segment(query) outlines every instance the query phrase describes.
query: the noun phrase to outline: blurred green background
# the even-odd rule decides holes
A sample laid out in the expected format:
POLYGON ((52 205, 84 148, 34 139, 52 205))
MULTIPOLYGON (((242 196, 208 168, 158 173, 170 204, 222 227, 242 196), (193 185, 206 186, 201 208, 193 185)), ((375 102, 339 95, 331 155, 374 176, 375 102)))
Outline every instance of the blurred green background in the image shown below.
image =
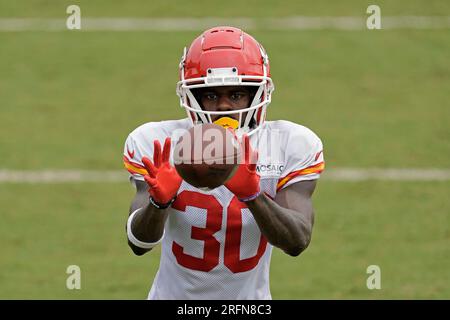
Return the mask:
MULTIPOLYGON (((269 119, 288 119, 313 129, 324 141, 327 168, 450 168, 450 29, 407 29, 391 30, 305 30, 249 31, 265 46, 271 60, 271 69, 276 88, 268 114, 269 119)), ((144 122, 185 117, 175 93, 181 51, 202 31, 143 32, 88 32, 82 31, 54 31, 0 32, 0 169, 23 170, 61 169, 122 170, 122 146, 129 132, 144 122)), ((433 182, 379 181, 348 182, 320 180, 315 196, 316 221, 311 246, 299 257, 293 259, 275 248, 271 268, 271 288, 274 299, 399 299, 450 299, 450 181, 433 182), (382 274, 382 290, 368 290, 366 286, 366 267, 379 264, 382 274)), ((146 297, 159 263, 158 249, 143 257, 135 257, 127 247, 124 229, 129 203, 135 191, 125 179, 122 183, 32 184, 0 182, 0 298, 49 299, 142 299, 146 297), (80 265, 82 273, 82 290, 66 290, 66 267, 71 264, 80 265)), ((82 17, 221 17, 352 16, 365 18, 368 4, 380 5, 382 16, 450 16, 450 1, 293 1, 221 1, 156 1, 134 0, 120 3, 103 0, 77 1, 20 1, 0 0, 0 18, 67 18, 66 9, 69 4, 80 4, 82 17)))

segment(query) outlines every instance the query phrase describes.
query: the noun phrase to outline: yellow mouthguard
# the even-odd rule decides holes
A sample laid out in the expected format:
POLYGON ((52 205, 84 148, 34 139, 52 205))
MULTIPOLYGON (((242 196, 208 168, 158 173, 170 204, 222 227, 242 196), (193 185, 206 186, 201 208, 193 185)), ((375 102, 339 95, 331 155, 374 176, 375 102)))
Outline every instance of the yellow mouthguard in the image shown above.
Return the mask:
POLYGON ((213 123, 221 126, 225 128, 230 128, 237 129, 239 125, 239 121, 229 117, 222 117, 217 120, 213 123))

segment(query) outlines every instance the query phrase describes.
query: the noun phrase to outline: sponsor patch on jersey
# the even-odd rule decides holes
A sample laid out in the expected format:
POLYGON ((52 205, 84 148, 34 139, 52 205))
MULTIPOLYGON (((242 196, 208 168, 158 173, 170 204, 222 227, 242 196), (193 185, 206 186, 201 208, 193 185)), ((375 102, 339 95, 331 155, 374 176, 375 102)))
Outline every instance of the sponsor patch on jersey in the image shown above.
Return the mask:
POLYGON ((281 175, 282 171, 283 173, 284 165, 282 164, 258 164, 256 168, 256 172, 261 176, 273 176, 277 177, 281 175))

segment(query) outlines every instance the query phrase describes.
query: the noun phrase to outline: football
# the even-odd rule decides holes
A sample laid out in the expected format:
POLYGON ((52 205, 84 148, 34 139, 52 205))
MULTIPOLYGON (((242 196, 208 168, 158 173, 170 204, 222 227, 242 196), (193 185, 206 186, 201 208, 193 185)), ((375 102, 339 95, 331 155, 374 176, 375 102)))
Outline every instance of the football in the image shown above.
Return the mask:
POLYGON ((238 166, 241 155, 241 149, 238 140, 232 131, 215 124, 201 124, 193 127, 181 136, 174 149, 174 164, 178 173, 186 182, 195 187, 200 188, 214 189, 226 183, 234 174, 238 166))

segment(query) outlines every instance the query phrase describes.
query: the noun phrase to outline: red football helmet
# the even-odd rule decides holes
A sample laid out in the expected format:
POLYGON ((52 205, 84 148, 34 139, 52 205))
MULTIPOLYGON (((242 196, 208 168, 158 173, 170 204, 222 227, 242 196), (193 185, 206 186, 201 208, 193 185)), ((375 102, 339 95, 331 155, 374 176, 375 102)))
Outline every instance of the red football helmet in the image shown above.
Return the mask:
POLYGON ((219 115, 226 116, 232 114, 239 114, 239 123, 236 129, 239 135, 245 133, 251 135, 259 129, 264 122, 266 114, 266 109, 271 101, 271 95, 274 90, 274 86, 270 76, 269 60, 264 48, 251 36, 236 27, 216 27, 208 30, 194 40, 189 48, 185 49, 179 66, 180 70, 180 80, 177 85, 177 94, 180 98, 180 105, 186 109, 188 116, 194 125, 200 123, 211 123, 211 115, 219 115), (256 93, 248 108, 230 111, 203 111, 191 89, 215 86, 251 86, 256 87, 256 93), (246 112, 245 120, 242 118, 246 112))

